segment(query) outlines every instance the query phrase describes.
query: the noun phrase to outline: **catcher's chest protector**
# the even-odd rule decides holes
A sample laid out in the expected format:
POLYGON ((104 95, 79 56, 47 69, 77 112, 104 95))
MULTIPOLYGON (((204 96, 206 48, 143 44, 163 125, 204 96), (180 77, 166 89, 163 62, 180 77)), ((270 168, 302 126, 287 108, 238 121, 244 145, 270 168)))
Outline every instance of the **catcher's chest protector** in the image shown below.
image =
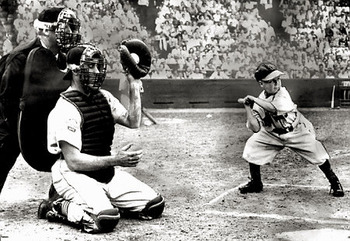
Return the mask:
MULTIPOLYGON (((105 156, 110 155, 110 153, 114 132, 114 122, 109 104, 101 92, 98 92, 88 97, 77 91, 70 91, 61 94, 62 97, 76 106, 83 117, 82 122, 82 148, 81 152, 97 156, 105 156)), ((82 172, 100 182, 107 183, 111 180, 114 175, 114 167, 108 168, 96 171, 82 172)))

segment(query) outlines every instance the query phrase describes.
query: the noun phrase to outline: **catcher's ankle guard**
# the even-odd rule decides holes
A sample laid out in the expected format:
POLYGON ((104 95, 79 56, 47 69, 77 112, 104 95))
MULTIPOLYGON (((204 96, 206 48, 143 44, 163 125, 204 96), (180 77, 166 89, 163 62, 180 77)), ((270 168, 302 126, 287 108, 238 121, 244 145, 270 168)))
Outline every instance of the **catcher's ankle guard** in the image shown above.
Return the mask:
POLYGON ((160 217, 164 210, 165 205, 165 201, 163 197, 160 195, 157 196, 157 197, 151 200, 146 204, 145 208, 141 211, 140 216, 140 218, 145 219, 151 219, 160 217))

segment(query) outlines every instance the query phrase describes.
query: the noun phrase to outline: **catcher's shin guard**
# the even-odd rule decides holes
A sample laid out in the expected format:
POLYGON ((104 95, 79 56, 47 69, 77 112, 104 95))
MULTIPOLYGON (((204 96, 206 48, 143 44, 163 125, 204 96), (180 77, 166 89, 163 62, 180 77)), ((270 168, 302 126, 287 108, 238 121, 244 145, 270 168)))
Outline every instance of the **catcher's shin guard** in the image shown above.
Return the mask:
POLYGON ((95 223, 95 227, 93 231, 91 232, 96 233, 100 233, 111 232, 116 227, 119 222, 120 218, 120 213, 118 208, 113 208, 111 209, 103 210, 97 214, 95 218, 94 219, 95 223))
POLYGON ((146 204, 144 209, 141 211, 136 212, 134 211, 130 211, 130 209, 120 209, 121 215, 124 218, 132 218, 144 220, 152 220, 152 219, 160 217, 164 210, 165 205, 165 201, 163 197, 159 194, 155 198, 151 200, 146 204))
POLYGON ((160 217, 164 210, 165 206, 165 201, 163 197, 159 194, 158 193, 157 197, 149 201, 146 205, 144 209, 140 212, 139 217, 139 218, 143 219, 148 220, 160 217))

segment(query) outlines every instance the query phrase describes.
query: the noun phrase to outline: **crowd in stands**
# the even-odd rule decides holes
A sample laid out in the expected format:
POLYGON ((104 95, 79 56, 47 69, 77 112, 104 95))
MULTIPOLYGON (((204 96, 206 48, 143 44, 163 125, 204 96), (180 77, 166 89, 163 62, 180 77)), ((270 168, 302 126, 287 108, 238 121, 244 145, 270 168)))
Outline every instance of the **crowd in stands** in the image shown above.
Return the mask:
POLYGON ((8 26, 13 29, 2 29, 3 37, 4 41, 1 55, 4 55, 10 51, 16 46, 22 43, 26 42, 35 37, 35 32, 33 26, 33 21, 37 18, 39 13, 44 9, 50 7, 68 7, 76 11, 78 17, 81 21, 82 41, 92 43, 104 51, 108 64, 108 76, 111 78, 117 78, 122 75, 123 70, 119 60, 120 58, 118 47, 122 40, 134 38, 142 39, 146 44, 151 45, 149 34, 144 26, 141 26, 140 22, 136 13, 128 1, 121 1, 103 0, 99 1, 77 0, 54 0, 50 1, 28 0, 17 0, 18 6, 14 14, 9 14, 3 10, 0 14, 0 19, 3 26, 8 26), (17 16, 15 19, 11 16, 17 16))
POLYGON ((145 25, 141 24, 134 8, 127 0, 114 1, 110 0, 65 0, 42 1, 38 0, 19 0, 17 1, 8 1, 8 6, 16 11, 0 11, 0 19, 2 26, 0 33, 0 43, 3 47, 1 56, 5 54, 14 47, 34 37, 33 22, 44 8, 52 6, 66 6, 76 10, 82 24, 83 41, 94 43, 103 50, 109 63, 108 76, 112 78, 120 78, 123 72, 119 59, 118 45, 125 39, 136 38, 142 39, 151 49, 153 59, 150 74, 144 78, 162 79, 167 78, 180 79, 217 78, 252 78, 256 65, 263 60, 268 60, 278 65, 285 73, 284 78, 350 78, 350 6, 338 6, 337 1, 307 0, 282 0, 278 6, 283 16, 282 26, 285 34, 282 35, 274 29, 269 21, 265 21, 257 7, 272 8, 272 0, 216 0, 204 1, 164 0, 158 8, 158 15, 155 21, 155 29, 147 29, 145 25))
POLYGON ((278 7, 284 16, 282 26, 287 36, 276 33, 270 22, 263 20, 258 11, 259 4, 265 8, 271 8, 272 1, 267 0, 247 1, 240 0, 232 1, 175 1, 165 0, 156 23, 157 40, 159 45, 159 50, 167 53, 157 60, 172 67, 160 77, 157 69, 160 65, 155 65, 153 74, 157 77, 164 78, 168 76, 175 78, 191 78, 191 72, 197 72, 197 66, 208 79, 216 68, 220 68, 228 78, 252 78, 255 66, 263 60, 267 60, 275 63, 286 72, 285 78, 350 78, 349 42, 350 20, 349 6, 339 6, 334 3, 338 1, 302 0, 297 1, 287 0, 281 1, 278 7))

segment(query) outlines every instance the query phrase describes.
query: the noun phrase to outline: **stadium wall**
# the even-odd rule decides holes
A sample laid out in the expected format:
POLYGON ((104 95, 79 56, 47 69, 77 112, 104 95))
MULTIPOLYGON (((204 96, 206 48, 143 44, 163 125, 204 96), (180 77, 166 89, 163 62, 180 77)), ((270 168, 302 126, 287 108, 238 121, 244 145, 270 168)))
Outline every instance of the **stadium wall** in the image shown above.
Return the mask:
MULTIPOLYGON (((241 108, 244 106, 236 102, 238 98, 243 97, 249 94, 257 96, 262 90, 255 80, 251 79, 159 79, 143 79, 144 92, 142 95, 143 106, 147 108, 154 108, 158 109, 165 108, 241 108)), ((295 103, 300 107, 338 107, 345 103, 344 97, 348 87, 344 87, 344 83, 349 81, 338 79, 285 79, 282 83, 289 91, 295 103)), ((119 80, 111 79, 105 81, 104 87, 125 102, 125 97, 127 94, 126 84, 120 85, 119 80)))

